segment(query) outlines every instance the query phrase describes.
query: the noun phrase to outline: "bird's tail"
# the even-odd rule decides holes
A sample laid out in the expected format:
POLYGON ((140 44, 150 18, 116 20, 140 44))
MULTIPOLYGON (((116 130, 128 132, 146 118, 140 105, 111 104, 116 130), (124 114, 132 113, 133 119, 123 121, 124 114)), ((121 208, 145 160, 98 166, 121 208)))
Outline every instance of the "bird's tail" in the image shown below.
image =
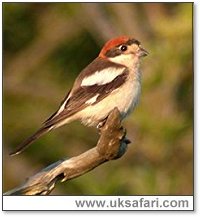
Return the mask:
POLYGON ((25 140, 18 146, 16 150, 10 153, 11 156, 13 156, 18 154, 22 152, 23 151, 37 139, 43 135, 48 132, 52 129, 52 126, 45 126, 41 128, 37 131, 31 136, 25 140))

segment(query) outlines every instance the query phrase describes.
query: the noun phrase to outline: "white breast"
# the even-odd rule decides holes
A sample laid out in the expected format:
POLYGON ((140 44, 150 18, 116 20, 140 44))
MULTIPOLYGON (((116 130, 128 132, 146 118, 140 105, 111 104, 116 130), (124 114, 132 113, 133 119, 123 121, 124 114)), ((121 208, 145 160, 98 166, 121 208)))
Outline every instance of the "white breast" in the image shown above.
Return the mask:
POLYGON ((118 97, 122 99, 121 100, 118 105, 118 108, 121 113, 123 118, 127 116, 135 107, 138 103, 141 91, 141 86, 140 81, 136 80, 129 80, 124 86, 122 92, 121 90, 118 97))
POLYGON ((130 76, 128 80, 119 88, 115 90, 108 96, 98 103, 87 107, 83 110, 78 115, 82 121, 85 125, 93 126, 98 124, 101 120, 105 119, 112 110, 116 107, 119 109, 122 118, 125 118, 135 107, 137 105, 141 90, 140 77, 136 76, 134 76, 130 74, 130 76))

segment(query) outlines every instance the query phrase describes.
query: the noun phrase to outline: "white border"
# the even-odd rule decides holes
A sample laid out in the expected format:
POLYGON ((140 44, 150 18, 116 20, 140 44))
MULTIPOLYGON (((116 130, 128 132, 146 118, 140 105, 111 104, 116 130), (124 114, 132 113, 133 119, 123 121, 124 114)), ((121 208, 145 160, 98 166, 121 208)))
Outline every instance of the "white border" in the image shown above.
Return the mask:
POLYGON ((3 210, 39 210, 61 210, 59 211, 68 210, 87 210, 85 211, 94 210, 119 210, 125 211, 130 210, 136 210, 134 211, 142 210, 142 211, 146 210, 150 211, 155 210, 177 210, 181 211, 188 210, 193 211, 193 196, 43 196, 3 196, 3 210))

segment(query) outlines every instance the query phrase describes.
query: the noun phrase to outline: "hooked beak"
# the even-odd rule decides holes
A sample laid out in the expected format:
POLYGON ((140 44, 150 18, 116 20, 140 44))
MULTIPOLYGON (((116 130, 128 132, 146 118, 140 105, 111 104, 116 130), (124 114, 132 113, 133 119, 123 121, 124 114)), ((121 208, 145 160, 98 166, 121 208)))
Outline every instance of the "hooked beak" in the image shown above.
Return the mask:
POLYGON ((149 53, 149 52, 145 50, 145 49, 140 46, 139 45, 139 50, 138 48, 137 54, 139 57, 143 57, 148 55, 149 53))

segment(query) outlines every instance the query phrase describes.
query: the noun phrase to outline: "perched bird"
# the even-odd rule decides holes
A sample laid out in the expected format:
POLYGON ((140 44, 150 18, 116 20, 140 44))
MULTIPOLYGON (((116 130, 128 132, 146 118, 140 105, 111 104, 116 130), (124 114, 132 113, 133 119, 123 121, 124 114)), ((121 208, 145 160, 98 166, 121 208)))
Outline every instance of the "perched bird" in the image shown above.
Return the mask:
POLYGON ((139 99, 141 87, 141 74, 139 69, 140 65, 140 59, 149 53, 143 48, 138 40, 126 36, 122 36, 110 40, 106 43, 100 52, 98 57, 91 62, 79 75, 76 79, 72 88, 62 102, 58 110, 43 123, 43 126, 30 137, 20 144, 20 146, 13 152, 9 155, 16 155, 23 151, 27 146, 46 133, 63 125, 71 122, 75 120, 80 120, 85 125, 98 127, 105 121, 111 111, 116 107, 117 107, 121 115, 121 119, 125 118, 135 107, 139 99))

